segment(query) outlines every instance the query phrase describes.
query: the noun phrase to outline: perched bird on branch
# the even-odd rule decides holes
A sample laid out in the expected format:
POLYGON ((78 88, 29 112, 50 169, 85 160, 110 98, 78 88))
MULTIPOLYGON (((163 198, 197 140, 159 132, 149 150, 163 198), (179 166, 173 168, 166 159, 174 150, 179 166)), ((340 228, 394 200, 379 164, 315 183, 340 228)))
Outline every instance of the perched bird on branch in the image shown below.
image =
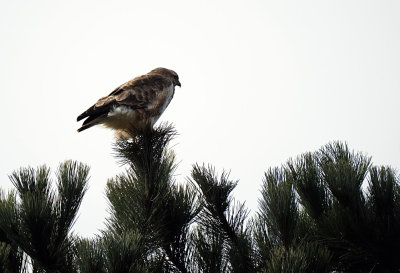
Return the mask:
POLYGON ((171 101, 174 95, 175 90, 175 86, 181 86, 177 73, 171 70, 164 68, 157 68, 144 75, 135 78, 123 84, 117 88, 107 96, 101 98, 91 107, 77 117, 77 121, 85 119, 82 125, 77 131, 80 132, 89 128, 95 125, 101 125, 113 129, 117 138, 132 138, 131 132, 135 130, 142 129, 148 127, 152 128, 171 101))

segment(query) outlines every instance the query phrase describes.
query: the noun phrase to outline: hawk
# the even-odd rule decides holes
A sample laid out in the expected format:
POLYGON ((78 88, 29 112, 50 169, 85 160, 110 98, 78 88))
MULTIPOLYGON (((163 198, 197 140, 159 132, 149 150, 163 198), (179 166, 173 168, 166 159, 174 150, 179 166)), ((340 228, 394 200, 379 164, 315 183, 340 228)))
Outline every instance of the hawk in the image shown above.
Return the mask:
POLYGON ((77 131, 80 132, 89 128, 95 125, 101 125, 114 130, 117 138, 129 138, 133 137, 128 133, 136 129, 143 129, 147 127, 152 127, 159 118, 171 101, 174 95, 175 90, 175 86, 181 86, 177 73, 169 69, 163 68, 157 68, 144 75, 134 78, 118 87, 107 96, 101 98, 91 107, 77 117, 77 121, 85 119, 82 125, 77 131))

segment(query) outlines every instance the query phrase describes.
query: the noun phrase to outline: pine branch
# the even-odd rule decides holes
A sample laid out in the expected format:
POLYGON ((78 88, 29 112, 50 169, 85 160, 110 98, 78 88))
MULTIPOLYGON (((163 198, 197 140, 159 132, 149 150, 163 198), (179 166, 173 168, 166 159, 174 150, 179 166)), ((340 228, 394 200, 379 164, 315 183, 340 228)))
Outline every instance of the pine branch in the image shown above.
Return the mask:
POLYGON ((385 231, 385 233, 388 232, 391 226, 395 221, 395 202, 400 200, 396 200, 396 195, 399 196, 399 187, 396 181, 396 177, 395 173, 392 169, 383 167, 380 168, 376 167, 370 167, 370 176, 368 188, 368 198, 371 208, 374 212, 377 218, 381 219, 381 222, 385 231))
MULTIPOLYGON (((23 267, 26 267, 26 261, 24 258, 24 254, 22 250, 13 242, 1 228, 0 224, 0 243, 1 247, 0 256, 3 262, 2 265, 3 272, 8 273, 21 273, 26 272, 23 267)), ((12 213, 11 210, 15 201, 15 196, 13 192, 10 193, 7 198, 0 190, 0 206, 6 211, 12 213)))
POLYGON ((297 226, 299 215, 298 206, 293 186, 290 182, 286 180, 285 170, 276 168, 275 169, 271 169, 266 173, 261 192, 262 194, 262 198, 259 202, 261 211, 260 213, 264 219, 268 227, 269 232, 271 232, 270 237, 274 236, 274 240, 279 240, 285 248, 289 248, 293 243, 296 238, 297 226))
POLYGON ((157 229, 165 218, 164 210, 166 202, 168 202, 171 182, 173 173, 175 169, 174 155, 166 150, 166 146, 176 134, 171 125, 162 125, 153 130, 149 128, 147 130, 134 132, 135 137, 134 141, 122 140, 117 142, 115 147, 116 155, 120 162, 129 166, 129 168, 125 174, 110 180, 107 184, 107 196, 110 202, 112 217, 109 222, 110 226, 122 228, 122 230, 128 230, 132 228, 140 230, 143 235, 148 237, 147 242, 155 245, 159 245, 162 238, 162 230, 157 229))
POLYGON ((129 167, 126 173, 109 181, 107 185, 107 196, 110 201, 112 217, 109 221, 110 230, 123 231, 136 230, 143 238, 145 247, 149 249, 151 253, 157 253, 162 249, 168 258, 168 262, 181 272, 188 272, 186 267, 187 247, 187 234, 189 226, 199 210, 196 199, 196 193, 189 187, 177 187, 173 178, 173 173, 175 169, 175 155, 167 149, 167 145, 176 134, 172 126, 167 124, 162 124, 154 129, 149 128, 131 133, 136 136, 132 141, 126 140, 118 141, 115 147, 116 155, 120 162, 129 167))
POLYGON ((165 210, 166 217, 163 226, 168 231, 164 236, 164 243, 163 247, 170 261, 178 268, 180 272, 188 272, 187 266, 189 262, 187 258, 189 255, 190 249, 190 244, 188 243, 189 235, 189 229, 190 225, 199 212, 200 208, 197 195, 193 187, 189 185, 185 186, 180 185, 180 186, 171 185, 170 200, 166 203, 165 210))
POLYGON ((77 265, 79 272, 86 273, 106 273, 105 261, 106 259, 104 246, 102 241, 100 238, 96 238, 92 240, 86 239, 81 239, 76 242, 75 251, 75 261, 77 265))
POLYGON ((350 152, 347 144, 339 142, 334 142, 323 147, 315 154, 324 179, 328 186, 330 191, 337 200, 343 205, 351 209, 360 214, 362 208, 358 206, 364 202, 364 198, 362 193, 361 186, 364 181, 371 163, 371 158, 359 153, 350 152))
POLYGON ((8 261, 11 250, 11 246, 3 242, 0 242, 0 266, 1 272, 7 272, 8 270, 8 261))
POLYGON ((169 259, 172 263, 179 271, 179 272, 183 273, 187 273, 188 271, 184 262, 179 256, 174 253, 174 252, 171 248, 165 247, 164 249, 169 259))
POLYGON ((255 269, 256 272, 263 272, 262 270, 267 268, 267 263, 270 261, 274 244, 269 235, 266 223, 265 222, 265 217, 259 214, 252 220, 252 234, 254 243, 255 269))
POLYGON ((18 203, 15 196, 11 195, 7 198, 2 198, 0 204, 0 229, 4 231, 9 239, 33 259, 34 270, 39 271, 45 270, 51 272, 74 272, 74 267, 72 260, 72 239, 67 235, 72 225, 86 188, 88 167, 71 161, 67 161, 59 166, 58 196, 51 189, 51 181, 49 175, 49 169, 43 166, 36 170, 32 168, 22 168, 19 172, 15 172, 9 177, 18 191, 18 203))
POLYGON ((55 243, 58 244, 62 242, 63 238, 66 238, 75 220, 77 213, 87 189, 87 183, 89 170, 88 166, 72 161, 67 161, 60 165, 57 174, 57 188, 58 192, 57 205, 57 212, 58 218, 55 243))
POLYGON ((309 214, 314 218, 318 219, 324 216, 332 207, 332 197, 326 184, 325 184, 321 169, 319 167, 316 157, 310 153, 306 153, 299 158, 296 162, 289 160, 286 168, 287 178, 295 187, 298 194, 299 194, 301 205, 303 205, 308 214, 309 214))
POLYGON ((149 253, 144 244, 144 238, 137 232, 132 231, 128 232, 125 232, 122 234, 109 233, 105 234, 103 246, 104 246, 105 258, 105 262, 106 272, 115 273, 127 273, 146 272, 145 258, 149 253))
POLYGON ((324 273, 332 272, 331 263, 331 254, 328 249, 314 242, 304 242, 299 245, 288 249, 281 247, 276 247, 271 254, 271 259, 267 263, 267 273, 290 273, 294 272, 299 273, 324 273))
POLYGON ((226 216, 229 210, 232 200, 230 194, 237 184, 237 182, 229 181, 229 175, 224 172, 218 180, 213 168, 195 165, 192 171, 192 178, 197 184, 202 194, 204 201, 204 210, 201 216, 201 224, 206 226, 207 228, 216 232, 223 232, 229 240, 231 261, 230 263, 234 272, 250 272, 254 270, 251 251, 251 244, 247 234, 243 231, 244 221, 247 216, 247 212, 244 208, 244 206, 239 204, 239 208, 236 213, 232 213, 229 222, 226 216))

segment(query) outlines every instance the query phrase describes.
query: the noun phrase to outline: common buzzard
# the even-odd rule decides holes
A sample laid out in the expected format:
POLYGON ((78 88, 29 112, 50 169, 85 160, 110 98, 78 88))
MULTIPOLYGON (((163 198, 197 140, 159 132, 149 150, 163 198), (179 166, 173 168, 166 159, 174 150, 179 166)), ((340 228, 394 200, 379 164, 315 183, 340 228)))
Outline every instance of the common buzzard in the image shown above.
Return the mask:
POLYGON ((128 133, 136 129, 142 129, 148 126, 152 127, 167 107, 174 96, 175 86, 181 86, 177 73, 171 70, 164 68, 157 68, 144 75, 137 77, 123 84, 117 88, 108 95, 99 99, 94 105, 77 117, 77 121, 85 119, 82 125, 77 131, 80 132, 89 128, 95 125, 103 125, 114 130, 117 138, 129 138, 133 137, 128 133))

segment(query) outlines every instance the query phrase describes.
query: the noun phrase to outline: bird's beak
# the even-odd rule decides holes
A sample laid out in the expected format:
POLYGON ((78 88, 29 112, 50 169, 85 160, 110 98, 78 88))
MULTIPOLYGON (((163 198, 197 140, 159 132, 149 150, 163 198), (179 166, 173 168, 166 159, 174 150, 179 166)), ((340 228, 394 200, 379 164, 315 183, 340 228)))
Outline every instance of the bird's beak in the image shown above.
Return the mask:
POLYGON ((180 87, 181 87, 181 84, 178 80, 178 83, 176 85, 180 87))

